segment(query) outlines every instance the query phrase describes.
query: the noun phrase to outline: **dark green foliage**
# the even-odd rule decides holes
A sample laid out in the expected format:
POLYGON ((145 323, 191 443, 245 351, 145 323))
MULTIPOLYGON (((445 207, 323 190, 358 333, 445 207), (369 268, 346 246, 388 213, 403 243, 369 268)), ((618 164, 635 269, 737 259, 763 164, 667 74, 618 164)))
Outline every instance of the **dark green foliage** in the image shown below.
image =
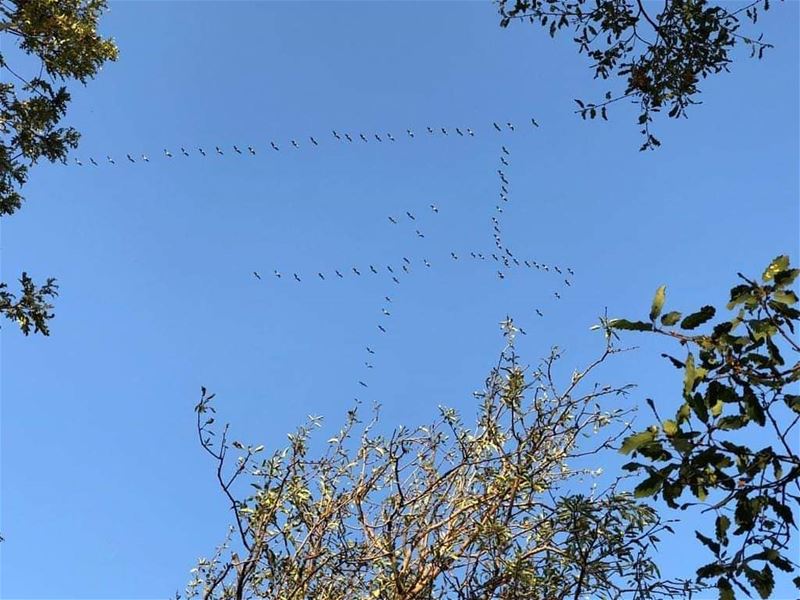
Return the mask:
POLYGON ((513 20, 523 20, 540 25, 553 37, 561 30, 570 30, 580 53, 589 57, 595 79, 622 78, 626 84, 615 92, 608 91, 601 102, 590 102, 576 99, 577 111, 584 119, 607 118, 607 105, 629 98, 640 106, 638 120, 644 140, 641 150, 657 148, 661 143, 650 131, 654 113, 664 111, 672 118, 685 117, 689 105, 699 104, 700 80, 729 69, 733 49, 738 44, 748 47, 752 57, 762 58, 764 50, 770 47, 760 36, 753 38, 739 32, 742 19, 756 23, 760 10, 767 11, 770 6, 769 0, 756 0, 743 4, 714 4, 704 0, 667 0, 653 4, 642 0, 498 0, 502 26, 507 27, 513 20))
MULTIPOLYGON (((0 69, 3 73, 0 85, 0 212, 0 218, 13 214, 20 208, 24 199, 20 191, 28 179, 29 168, 42 159, 52 162, 64 162, 70 150, 77 147, 79 135, 75 128, 59 126, 70 102, 70 95, 64 83, 71 79, 84 83, 95 76, 104 63, 117 57, 116 45, 97 34, 97 22, 106 6, 105 0, 9 0, 0 4, 0 27, 6 44, 15 39, 20 50, 37 58, 40 66, 31 74, 21 73, 7 63, 5 55, 0 51, 0 69)), ((2 284, 4 295, 0 310, 7 318, 17 321, 27 335, 33 323, 34 331, 48 335, 46 321, 52 316, 47 299, 55 296, 52 279, 38 290, 24 274, 27 284, 22 291, 21 306, 5 290, 7 286, 2 284)))
POLYGON ((800 375, 800 348, 795 337, 795 328, 800 322, 797 294, 787 287, 795 281, 799 271, 791 268, 787 256, 779 256, 767 267, 760 282, 739 275, 743 283, 732 288, 727 309, 735 312, 705 333, 690 333, 713 318, 717 311, 708 305, 679 322, 677 318, 661 319, 661 327, 654 324, 664 302, 651 312, 652 329, 628 326, 632 321, 613 320, 602 323, 609 338, 619 329, 646 330, 678 340, 688 351, 684 363, 666 355, 684 374, 682 397, 674 419, 629 436, 621 445, 620 452, 649 459, 649 463, 630 462, 624 468, 644 475, 635 491, 637 496, 660 496, 671 508, 698 506, 714 525, 710 535, 697 532, 697 540, 714 555, 714 560, 696 570, 699 582, 715 579, 721 600, 735 598, 734 588, 754 591, 762 598, 771 598, 775 585, 775 570, 797 574, 797 557, 789 554, 790 542, 796 539, 795 512, 800 501, 800 449, 797 444, 800 398, 795 392, 800 375), (698 501, 677 502, 688 493, 698 501))
POLYGON ((53 315, 51 311, 53 307, 50 301, 58 295, 55 280, 51 278, 41 287, 37 287, 27 274, 23 273, 20 278, 21 292, 19 297, 8 291, 5 283, 0 282, 0 312, 9 319, 15 321, 25 335, 30 334, 32 327, 34 333, 41 333, 49 336, 48 321, 53 315))

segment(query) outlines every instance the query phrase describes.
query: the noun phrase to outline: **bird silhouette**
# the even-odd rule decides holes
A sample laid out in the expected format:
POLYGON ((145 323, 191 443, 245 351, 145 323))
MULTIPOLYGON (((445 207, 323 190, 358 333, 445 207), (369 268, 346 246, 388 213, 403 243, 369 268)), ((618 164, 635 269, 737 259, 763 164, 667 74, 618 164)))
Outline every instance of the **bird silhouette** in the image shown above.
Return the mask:
POLYGON ((374 134, 374 137, 378 140, 376 141, 382 142, 382 140, 378 134, 376 134, 378 133, 374 134))
POLYGON ((281 274, 278 270, 274 270, 274 273, 275 277, 280 278, 281 278, 281 274))
POLYGON ((315 140, 313 136, 309 138, 313 145, 318 146, 318 142, 315 140))
POLYGON ((569 274, 574 276, 574 273, 572 269, 571 268, 567 268, 567 270, 569 274))
POLYGON ((364 134, 362 133, 360 134, 359 135, 361 140, 365 142, 367 142, 368 141, 364 134))
POLYGON ((394 276, 392 278, 395 283, 399 284, 400 282, 398 278, 394 276))
POLYGON ((96 166, 98 166, 98 163, 94 160, 96 159, 91 158, 89 159, 92 164, 96 166))
POLYGON ((366 388, 368 387, 368 385, 362 381, 358 380, 360 381, 358 383, 362 386, 366 388))
POLYGON ((132 163, 134 163, 136 162, 130 154, 127 154, 126 156, 128 160, 132 163))
POLYGON ((141 158, 144 162, 149 162, 149 158, 144 154, 143 155, 142 153, 141 158))
POLYGON ((543 314, 538 308, 534 310, 536 311, 534 312, 536 312, 538 316, 542 317, 543 315, 543 314))
POLYGON ((174 156, 172 154, 169 150, 165 149, 164 148, 164 153, 166 157, 170 158, 174 156))
POLYGON ((502 151, 507 155, 510 155, 510 153, 507 148, 503 145, 504 146, 501 146, 502 151))
POLYGON ((499 125, 495 122, 493 122, 493 125, 495 129, 499 132, 501 132, 502 131, 499 125))
POLYGON ((504 279, 505 278, 504 274, 500 271, 497 271, 497 274, 500 279, 504 279))
POLYGON ((441 130, 444 135, 448 135, 448 134, 445 128, 443 127, 442 126, 441 130))
POLYGON ((423 259, 423 262, 426 267, 430 267, 431 266, 430 262, 426 259, 423 259))
POLYGON ((406 257, 403 257, 403 261, 410 265, 411 264, 410 260, 406 257))
POLYGON ((349 134, 345 134, 345 138, 346 138, 348 142, 352 142, 353 141, 350 135, 349 134))
POLYGON ((325 280, 325 279, 324 275, 320 272, 319 271, 318 276, 319 276, 321 280, 325 280))
POLYGON ((248 152, 252 155, 256 155, 256 151, 255 150, 252 146, 248 145, 247 150, 248 148, 248 152))
POLYGON ((255 271, 253 271, 253 275, 259 280, 261 280, 261 277, 259 273, 255 271))
POLYGON ((394 137, 393 137, 391 133, 387 133, 386 135, 389 140, 393 142, 396 141, 394 137))
POLYGON ((509 164, 506 160, 505 158, 501 157, 500 159, 502 164, 506 166, 510 165, 509 164))
POLYGON ((475 135, 473 130, 471 128, 467 128, 467 131, 468 135, 473 136, 475 135))
POLYGON ((299 148, 299 144, 294 140, 291 140, 291 144, 296 148, 299 148))
POLYGON ((394 273, 394 272, 391 266, 389 265, 387 265, 387 268, 390 273, 394 273))
POLYGON ((404 272, 409 273, 411 273, 406 265, 403 265, 402 268, 404 272))
POLYGON ((201 155, 205 157, 206 156, 206 152, 201 148, 198 148, 198 150, 201 154, 201 155))
POLYGON ((433 134, 434 132, 432 128, 431 127, 427 127, 427 130, 429 134, 433 134))
POLYGON ((188 157, 189 155, 189 154, 184 147, 181 147, 180 149, 183 155, 188 157))
POLYGON ((241 155, 242 153, 240 149, 235 145, 234 144, 233 149, 236 153, 241 155))
POLYGON ((408 211, 406 211, 406 215, 412 220, 415 220, 415 218, 413 214, 412 214, 408 211))
POLYGON ((438 207, 433 204, 430 205, 431 210, 435 213, 438 213, 439 211, 438 207))
POLYGON ((458 259, 457 255, 453 252, 450 253, 450 254, 453 259, 456 260, 458 259))
POLYGON ((397 224, 397 221, 391 216, 388 217, 388 218, 391 223, 396 224, 397 224))
POLYGON ((389 296, 385 296, 386 301, 391 303, 392 301, 390 297, 389 296))
POLYGON ((456 133, 460 136, 462 136, 464 135, 462 131, 458 128, 455 128, 456 133))
POLYGON ((425 237, 424 234, 422 234, 420 230, 417 229, 416 231, 416 235, 420 238, 424 238, 425 237))
POLYGON ((369 265, 370 270, 375 274, 379 274, 373 265, 369 265))
POLYGON ((271 146, 274 150, 279 151, 279 147, 273 142, 269 142, 271 143, 271 146))
POLYGON ((557 266, 554 266, 554 270, 560 274, 562 274, 562 273, 561 269, 557 266))
POLYGON ((114 159, 109 156, 107 156, 107 159, 110 164, 116 164, 114 160, 114 159))
POLYGON ((569 287, 571 287, 571 284, 569 280, 565 278, 564 280, 565 284, 569 287))
POLYGON ((366 368, 371 369, 375 368, 374 367, 371 363, 365 361, 364 365, 365 363, 366 368))
POLYGON ((332 130, 332 133, 334 137, 338 140, 341 140, 341 138, 339 134, 334 130, 332 130))
POLYGON ((378 327, 378 328, 381 332, 386 333, 386 329, 381 325, 376 326, 378 327))
POLYGON ((224 155, 224 153, 219 146, 216 146, 215 149, 217 154, 222 155, 224 155))
POLYGON ((407 134, 409 137, 414 138, 415 136, 413 131, 409 129, 407 129, 407 134))
POLYGON ((538 128, 539 126, 535 119, 533 118, 531 118, 531 122, 533 126, 538 128))
MULTIPOLYGON (((83 166, 83 164, 78 158, 74 158, 75 162, 78 166, 83 166)), ((128 156, 130 156, 129 154, 128 156)))
POLYGON ((561 297, 559 293, 558 292, 554 292, 554 297, 555 295, 556 299, 561 299, 561 297))
POLYGON ((382 312, 385 316, 390 316, 390 312, 387 309, 383 308, 382 309, 381 308, 382 312))
POLYGON ((344 277, 342 273, 338 270, 335 270, 336 275, 341 278, 343 278, 344 277))
POLYGON ((301 281, 300 277, 295 273, 292 275, 294 275, 294 279, 298 281, 299 282, 301 281))
POLYGON ((374 350, 373 350, 368 346, 367 345, 366 349, 369 354, 373 355, 375 354, 374 350))
POLYGON ((352 269, 355 274, 359 276, 361 275, 360 271, 355 267, 352 268, 352 269))
POLYGON ((515 131, 515 127, 514 126, 511 122, 507 122, 507 124, 508 128, 512 131, 515 131))

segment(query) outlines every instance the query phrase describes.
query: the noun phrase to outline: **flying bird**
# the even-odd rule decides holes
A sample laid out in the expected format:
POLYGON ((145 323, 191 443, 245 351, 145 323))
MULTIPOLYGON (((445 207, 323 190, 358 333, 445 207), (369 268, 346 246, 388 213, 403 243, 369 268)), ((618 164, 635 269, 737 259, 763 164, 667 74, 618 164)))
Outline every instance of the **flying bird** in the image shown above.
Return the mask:
POLYGON ((412 130, 408 129, 407 128, 407 133, 409 137, 414 138, 414 132, 412 130))
POLYGON ((453 259, 456 260, 458 259, 457 255, 453 252, 450 253, 450 254, 453 259))
POLYGON ((346 138, 348 142, 352 142, 353 141, 350 135, 349 134, 345 134, 345 138, 346 138))
MULTIPOLYGON (((75 158, 75 163, 79 166, 83 166, 83 163, 77 158, 75 158)), ((129 154, 128 156, 130 156, 129 154)))
POLYGON ((430 262, 426 259, 423 259, 423 263, 424 263, 426 267, 430 267, 431 266, 430 262))
POLYGON ((378 327, 378 328, 381 332, 386 333, 386 329, 381 325, 376 326, 378 327))
POLYGON ((144 162, 149 162, 149 158, 144 154, 143 155, 142 153, 141 158, 144 162))
POLYGON ((366 388, 368 387, 367 384, 362 381, 359 381, 359 384, 364 387, 366 388))
POLYGON ((338 133, 334 130, 332 130, 333 135, 337 140, 341 140, 341 138, 338 133))
POLYGON ((458 135, 462 136, 464 135, 462 131, 458 128, 455 128, 455 132, 456 131, 458 135))
POLYGON ((224 155, 224 153, 219 146, 216 146, 215 149, 217 154, 222 155, 224 155))
POLYGON ((256 153, 255 149, 251 146, 248 145, 247 149, 251 155, 256 155, 256 153))
POLYGON ((379 274, 373 265, 369 265, 370 270, 375 274, 379 274))
POLYGON ((448 135, 448 134, 445 128, 443 127, 442 126, 441 130, 444 135, 448 135))
POLYGON ((114 160, 114 159, 107 155, 107 159, 110 164, 116 164, 114 160))
POLYGON ((387 309, 383 308, 382 309, 381 308, 382 312, 385 316, 390 316, 390 312, 387 309))
POLYGON ((495 122, 493 122, 493 125, 498 132, 500 132, 502 131, 499 125, 495 122))
POLYGON ((427 127, 427 130, 429 134, 433 134, 434 132, 432 128, 431 127, 427 127))
POLYGON ((281 278, 281 274, 278 270, 274 270, 274 273, 275 277, 280 278, 281 278))
POLYGON ((416 235, 421 238, 423 238, 425 237, 424 234, 422 234, 420 230, 417 229, 416 231, 416 235))
POLYGON ((510 122, 507 122, 507 124, 508 128, 512 131, 515 131, 514 125, 510 122))
POLYGON ((430 205, 431 210, 435 213, 438 213, 439 211, 438 207, 433 204, 430 205))
POLYGON ((291 140, 292 145, 296 148, 299 148, 299 144, 294 140, 291 140))
POLYGON ((561 297, 559 293, 558 292, 554 292, 554 294, 556 298, 557 299, 561 299, 561 297))
POLYGON ((506 159, 501 156, 501 158, 500 159, 502 164, 506 166, 509 166, 509 164, 506 160, 506 159))
POLYGON ((253 271, 253 275, 259 280, 261 280, 261 277, 259 273, 255 271, 253 271))
POLYGON ((565 278, 564 280, 565 284, 569 287, 571 287, 571 284, 569 280, 565 278))
POLYGON ((382 140, 378 134, 376 134, 378 133, 374 134, 374 137, 378 140, 376 141, 382 142, 382 140))
POLYGON ((542 317, 543 315, 543 314, 538 308, 534 310, 536 311, 534 312, 536 312, 538 316, 542 317))
POLYGON ((96 159, 91 158, 89 159, 92 164, 96 166, 98 166, 98 163, 94 160, 96 159))
POLYGON ((127 154, 126 156, 128 160, 132 163, 134 163, 136 162, 130 154, 127 154))
POLYGON ((404 272, 409 273, 411 273, 406 265, 403 265, 402 268, 404 272))
POLYGON ((371 369, 375 367, 370 363, 365 361, 364 365, 365 363, 366 368, 371 369))
POLYGON ((561 269, 557 266, 554 266, 554 270, 560 274, 562 274, 562 273, 561 269))
POLYGON ((205 157, 206 156, 206 152, 201 148, 198 148, 198 150, 201 154, 201 155, 205 157))
POLYGON ((375 354, 374 350, 373 350, 368 346, 367 345, 366 349, 369 354, 373 355, 375 354))
POLYGON ((388 218, 391 223, 396 224, 397 224, 397 221, 391 216, 388 217, 388 218))
POLYGON ((390 302, 391 304, 392 301, 390 297, 389 296, 385 296, 385 300, 386 298, 387 302, 390 302))
POLYGON ((181 147, 180 149, 183 155, 188 157, 189 155, 189 154, 184 147, 181 147))
POLYGON ((335 270, 336 275, 341 278, 343 278, 344 277, 342 273, 338 270, 335 270))
POLYGON ((394 273, 394 272, 391 266, 389 265, 387 265, 387 268, 390 273, 394 273))
POLYGON ((393 142, 396 141, 394 137, 393 137, 391 133, 387 133, 386 135, 389 140, 393 142))
POLYGON ((361 274, 356 267, 353 267, 352 269, 355 274, 360 276, 361 274))
POLYGON ((403 261, 410 265, 411 263, 409 259, 405 257, 403 257, 403 261))
POLYGON ((313 136, 309 138, 313 145, 318 146, 318 142, 315 140, 313 136))
POLYGON ((412 214, 408 211, 406 211, 406 215, 412 220, 415 220, 415 218, 413 214, 412 214))
POLYGON ((271 143, 271 146, 274 150, 279 151, 279 147, 273 142, 269 142, 271 143))
POLYGON ((497 271, 497 274, 500 279, 504 279, 505 278, 504 274, 500 271, 497 271))
POLYGON ((574 273, 572 269, 571 268, 567 268, 567 270, 570 275, 574 275, 574 273))
POLYGON ((364 134, 362 133, 358 135, 360 136, 360 138, 365 142, 367 142, 368 141, 364 134))
POLYGON ((325 280, 325 279, 324 275, 320 272, 319 271, 318 276, 319 276, 321 280, 325 280))
POLYGON ((533 126, 538 128, 539 126, 535 119, 533 118, 531 118, 531 122, 533 126))
POLYGON ((398 278, 394 276, 392 278, 395 283, 399 284, 400 282, 398 278))
POLYGON ((164 149, 164 152, 165 156, 170 158, 173 157, 172 153, 166 149, 164 149))
POLYGON ((510 153, 507 148, 503 145, 504 146, 501 146, 503 153, 507 154, 505 155, 510 155, 510 153))
POLYGON ((474 136, 475 135, 473 130, 471 128, 467 128, 467 132, 470 136, 474 136))
POLYGON ((301 281, 300 277, 295 273, 292 275, 294 275, 294 279, 298 281, 299 282, 301 281))

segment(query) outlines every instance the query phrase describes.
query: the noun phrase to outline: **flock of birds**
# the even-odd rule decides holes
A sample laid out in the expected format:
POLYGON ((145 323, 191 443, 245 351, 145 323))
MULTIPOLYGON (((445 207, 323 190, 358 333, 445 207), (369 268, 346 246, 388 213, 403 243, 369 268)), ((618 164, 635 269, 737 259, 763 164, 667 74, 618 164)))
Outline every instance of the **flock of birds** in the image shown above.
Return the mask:
MULTIPOLYGON (((186 157, 197 156, 203 157, 216 156, 223 156, 227 153, 242 156, 256 156, 263 150, 267 152, 278 152, 287 148, 299 149, 303 147, 317 147, 332 139, 337 143, 396 143, 400 137, 412 140, 422 136, 444 135, 467 138, 476 136, 476 130, 470 127, 456 127, 452 128, 428 126, 419 133, 407 128, 404 135, 396 137, 391 133, 354 133, 332 130, 329 136, 309 136, 307 141, 291 139, 286 142, 269 141, 269 145, 262 148, 253 145, 234 145, 230 148, 221 146, 189 148, 180 145, 178 150, 163 149, 162 158, 171 159, 179 155, 186 157)), ((107 154, 104 160, 93 157, 82 160, 74 157, 74 163, 78 166, 90 165, 97 166, 104 163, 117 166, 117 159, 107 154)), ((150 163, 152 158, 144 153, 126 153, 125 158, 119 160, 131 163, 150 163)), ((507 122, 503 125, 497 122, 492 122, 492 129, 499 133, 516 131, 517 127, 512 122, 507 122)), ((529 122, 532 127, 540 126, 532 117, 529 122)))
MULTIPOLYGON (((493 263, 498 280, 504 280, 512 269, 530 269, 557 274, 563 278, 564 285, 570 286, 574 270, 544 263, 516 255, 504 240, 502 223, 506 210, 510 205, 510 184, 507 172, 511 163, 511 153, 506 145, 501 145, 497 173, 499 185, 499 198, 490 219, 494 245, 491 251, 450 251, 448 255, 421 258, 404 256, 393 264, 371 264, 342 267, 333 270, 305 273, 272 269, 268 276, 266 272, 252 271, 253 278, 262 281, 269 277, 279 280, 301 283, 315 280, 321 282, 358 277, 389 277, 394 285, 400 285, 403 277, 410 275, 414 268, 430 269, 441 261, 483 261, 493 263)), ((354 133, 332 130, 328 136, 308 136, 308 140, 303 142, 293 139, 286 142, 271 141, 263 149, 266 153, 282 151, 287 148, 296 150, 306 147, 314 148, 328 142, 343 144, 396 143, 400 137, 410 141, 425 136, 447 136, 471 138, 476 136, 476 130, 470 127, 428 127, 416 133, 413 129, 406 129, 405 134, 397 137, 390 133, 354 133)), ((184 157, 198 156, 203 157, 232 155, 256 157, 263 148, 252 145, 240 146, 233 144, 232 148, 217 146, 212 149, 200 147, 189 149, 185 146, 179 146, 179 152, 164 148, 162 158, 168 160, 180 155, 184 157)), ((417 238, 425 238, 416 215, 409 210, 402 215, 387 215, 388 223, 393 226, 411 225, 417 238)), ((381 336, 388 334, 387 321, 392 315, 393 300, 389 292, 383 295, 379 321, 374 330, 381 336)), ((507 134, 518 129, 512 122, 500 123, 494 121, 488 131, 497 134, 507 134)), ((375 345, 365 345, 364 370, 371 371, 374 367, 375 345)), ((146 154, 125 153, 127 163, 149 163, 152 159, 146 154)), ((90 156, 86 162, 97 167, 104 162, 116 166, 117 160, 108 154, 103 162, 90 156)), ((369 388, 367 374, 357 380, 358 387, 369 388)), ((430 204, 431 215, 439 215, 440 209, 434 204, 430 204)), ((545 316, 540 307, 533 307, 539 317, 545 316)), ((75 157, 75 165, 83 166, 87 163, 75 157)), ((538 127, 537 121, 531 117, 529 126, 538 127)), ((526 335, 525 330, 515 324, 515 330, 526 335)), ((560 291, 553 291, 555 299, 561 299, 560 291)))
MULTIPOLYGON (((511 203, 510 184, 508 170, 511 164, 511 153, 507 145, 501 145, 498 168, 497 168, 499 199, 490 218, 491 232, 494 244, 490 251, 467 250, 463 251, 452 250, 447 254, 423 257, 415 255, 403 256, 392 264, 370 263, 320 271, 305 272, 285 271, 275 268, 268 272, 252 271, 253 277, 258 280, 271 279, 299 283, 314 281, 318 283, 363 277, 376 277, 391 280, 393 286, 400 285, 403 277, 411 275, 415 268, 429 269, 445 261, 472 261, 492 263, 498 280, 505 280, 513 269, 527 269, 550 273, 561 278, 565 286, 569 287, 574 273, 572 268, 546 264, 530 258, 518 256, 504 240, 502 222, 511 203)), ((426 238, 419 226, 424 219, 409 210, 398 214, 386 215, 389 226, 406 227, 413 229, 417 238, 426 238)), ((375 325, 375 336, 389 335, 388 323, 392 316, 394 305, 391 293, 385 293, 381 303, 379 320, 375 325)), ((369 388, 370 374, 375 367, 374 362, 379 344, 372 343, 364 346, 363 375, 356 380, 359 388, 369 388)), ((430 204, 428 216, 440 215, 440 208, 435 204, 430 204)), ((353 137, 334 132, 335 139, 352 141, 353 137)), ((542 308, 538 305, 532 309, 540 317, 544 316, 542 308)), ((514 329, 522 334, 528 335, 523 328, 515 323, 514 329)), ((557 290, 552 293, 556 300, 561 300, 561 293, 557 290)), ((508 122, 507 131, 515 131, 514 125, 508 122)), ((466 128, 466 136, 474 135, 474 130, 466 128)), ((494 123, 495 130, 504 131, 499 124, 494 123)), ((457 134, 465 135, 464 131, 456 129, 457 134)), ((387 134, 386 139, 394 141, 393 137, 387 134)), ((409 130, 408 135, 414 138, 414 133, 409 130)), ((428 128, 429 133, 434 134, 433 128, 428 128)), ((443 127, 441 133, 448 134, 443 127)), ((379 142, 384 139, 376 136, 379 142)))

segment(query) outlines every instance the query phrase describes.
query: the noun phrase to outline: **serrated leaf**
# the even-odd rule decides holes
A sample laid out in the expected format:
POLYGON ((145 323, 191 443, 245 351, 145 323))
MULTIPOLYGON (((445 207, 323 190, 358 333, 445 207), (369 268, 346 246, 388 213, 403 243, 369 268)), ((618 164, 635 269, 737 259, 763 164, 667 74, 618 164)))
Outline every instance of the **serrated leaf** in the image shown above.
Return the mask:
POLYGON ((774 276, 774 281, 777 287, 784 287, 792 284, 797 278, 800 273, 800 269, 789 269, 776 273, 774 276))
POLYGON ((717 580, 717 587, 719 591, 719 600, 735 600, 734 592, 732 586, 730 582, 727 578, 722 577, 717 580))
POLYGON ((712 306, 705 305, 698 311, 689 315, 682 320, 680 325, 682 329, 692 330, 713 318, 717 310, 712 306))
POLYGON ((777 273, 787 270, 789 266, 789 257, 786 255, 780 255, 773 260, 765 270, 762 276, 764 282, 772 280, 777 273))
POLYGON ((652 324, 640 321, 632 321, 625 319, 614 319, 609 321, 609 326, 613 329, 641 331, 652 331, 653 327, 652 324))
POLYGON ((649 317, 651 321, 655 321, 661 314, 666 298, 666 285, 662 285, 657 288, 651 306, 649 317))
POLYGON ((634 490, 634 498, 640 498, 652 496, 658 493, 662 488, 664 481, 664 477, 658 473, 654 473, 639 484, 634 490))
POLYGON ((722 430, 737 430, 747 425, 749 419, 745 416, 727 416, 720 419, 717 423, 717 427, 722 430))
POLYGON ((721 515, 716 518, 715 526, 716 538, 722 545, 727 546, 729 542, 727 532, 730 526, 730 520, 726 515, 721 515))

